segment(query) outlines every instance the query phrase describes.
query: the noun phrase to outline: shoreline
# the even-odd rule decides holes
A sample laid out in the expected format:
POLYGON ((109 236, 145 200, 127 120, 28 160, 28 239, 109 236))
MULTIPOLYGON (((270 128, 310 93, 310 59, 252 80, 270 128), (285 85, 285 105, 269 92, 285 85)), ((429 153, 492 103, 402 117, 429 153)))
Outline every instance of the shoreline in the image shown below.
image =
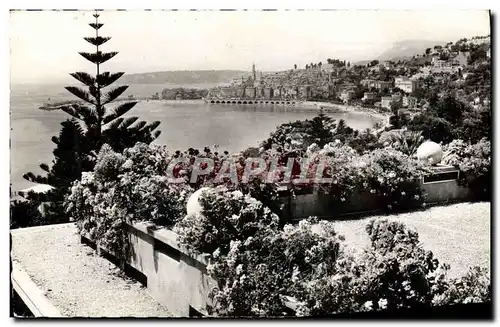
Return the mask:
POLYGON ((386 114, 380 112, 375 109, 367 107, 360 107, 349 105, 341 104, 337 104, 325 102, 314 102, 320 109, 322 106, 324 111, 327 112, 332 109, 337 109, 341 112, 350 113, 354 113, 365 114, 370 116, 381 120, 385 120, 389 119, 390 115, 388 113, 386 114))
MULTIPOLYGON (((307 101, 302 101, 301 105, 274 105, 275 106, 297 108, 301 110, 320 111, 322 108, 325 113, 350 113, 366 115, 384 121, 389 119, 390 115, 379 112, 375 109, 366 107, 359 107, 342 104, 336 104, 327 102, 307 101)), ((123 100, 112 102, 115 103, 119 103, 128 101, 147 102, 155 102, 168 104, 171 103, 187 103, 191 102, 200 103, 204 103, 204 99, 183 99, 179 100, 153 99, 137 99, 133 100, 123 100)), ((243 107, 252 105, 243 105, 231 105, 234 106, 238 106, 243 107)), ((273 105, 267 104, 263 106, 273 106, 273 105)), ((253 104, 256 105, 261 106, 261 104, 253 104)))
MULTIPOLYGON (((390 115, 382 113, 373 108, 352 106, 353 105, 340 104, 327 102, 311 101, 301 101, 300 104, 294 105, 276 105, 276 106, 296 108, 302 110, 315 111, 319 112, 321 109, 326 113, 350 113, 366 115, 379 120, 384 121, 389 119, 390 115)), ((177 100, 171 99, 158 99, 137 98, 133 99, 119 99, 109 104, 116 105, 126 102, 171 104, 182 103, 205 103, 203 99, 181 99, 177 100)), ((50 111, 54 110, 58 110, 61 105, 72 103, 78 103, 78 101, 62 101, 62 102, 51 104, 45 104, 38 109, 43 110, 50 111)), ((243 105, 233 105, 243 107, 249 105, 243 105)), ((263 106, 275 106, 267 104, 263 106)), ((262 104, 254 104, 259 106, 262 104)))

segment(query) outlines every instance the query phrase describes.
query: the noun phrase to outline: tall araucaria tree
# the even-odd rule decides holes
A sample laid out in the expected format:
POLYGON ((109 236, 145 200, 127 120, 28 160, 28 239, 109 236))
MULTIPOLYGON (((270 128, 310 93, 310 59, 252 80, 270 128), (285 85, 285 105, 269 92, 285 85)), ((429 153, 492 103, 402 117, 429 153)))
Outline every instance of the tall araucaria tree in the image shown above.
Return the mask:
MULTIPOLYGON (((51 168, 44 163, 39 167, 46 172, 46 176, 38 176, 32 173, 28 173, 22 176, 30 182, 48 184, 55 188, 44 194, 29 193, 25 198, 29 201, 22 206, 31 208, 35 205, 44 204, 45 217, 33 217, 33 224, 41 224, 62 222, 66 219, 62 204, 72 182, 81 178, 82 172, 92 170, 94 165, 94 154, 98 152, 102 145, 107 143, 117 152, 121 152, 126 148, 134 146, 138 142, 150 144, 160 135, 161 131, 155 131, 161 122, 156 121, 148 124, 144 121, 137 122, 138 117, 122 117, 135 106, 137 102, 125 102, 119 103, 110 109, 112 103, 129 87, 125 85, 110 89, 106 89, 123 76, 123 72, 112 73, 108 72, 102 72, 102 65, 115 56, 118 52, 102 52, 100 47, 111 38, 99 36, 99 30, 104 24, 98 22, 99 14, 95 12, 95 23, 88 24, 95 30, 95 36, 83 38, 88 42, 96 47, 96 51, 92 53, 83 52, 79 54, 96 66, 96 76, 83 72, 69 74, 87 87, 87 89, 71 86, 65 87, 68 91, 83 101, 61 104, 57 108, 69 114, 72 118, 62 123, 62 128, 59 138, 53 136, 52 140, 57 146, 53 153, 55 158, 51 168)), ((17 226, 16 217, 10 217, 15 221, 10 225, 17 226)), ((31 223, 23 220, 22 225, 26 226, 31 223)))

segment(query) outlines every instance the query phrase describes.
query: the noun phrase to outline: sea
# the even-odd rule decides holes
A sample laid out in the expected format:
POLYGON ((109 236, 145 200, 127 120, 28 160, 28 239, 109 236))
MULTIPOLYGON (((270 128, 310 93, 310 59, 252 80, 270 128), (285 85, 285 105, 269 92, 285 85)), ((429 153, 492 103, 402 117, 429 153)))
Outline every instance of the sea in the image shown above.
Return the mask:
MULTIPOLYGON (((161 122, 159 129, 162 133, 155 143, 166 144, 172 151, 193 148, 201 148, 217 144, 220 151, 238 152, 252 146, 257 146, 281 123, 313 118, 317 112, 308 108, 277 106, 249 105, 242 106, 218 104, 207 104, 200 100, 143 100, 138 103, 126 116, 139 116, 140 120, 151 122, 157 120, 161 122)), ((39 110, 40 106, 48 102, 55 102, 76 99, 73 95, 64 89, 64 85, 53 84, 27 85, 11 85, 10 98, 10 151, 11 191, 18 191, 34 185, 21 176, 28 172, 41 173, 40 163, 51 164, 53 159, 52 151, 55 147, 50 138, 58 135, 61 127, 60 123, 69 117, 65 112, 39 110)), ((216 86, 200 84, 193 85, 149 84, 135 84, 128 87, 125 96, 148 97, 167 88, 181 87, 192 88, 208 88, 216 86)), ((363 113, 347 112, 345 113, 326 113, 336 119, 344 119, 350 127, 362 130, 372 127, 380 119, 363 113)))

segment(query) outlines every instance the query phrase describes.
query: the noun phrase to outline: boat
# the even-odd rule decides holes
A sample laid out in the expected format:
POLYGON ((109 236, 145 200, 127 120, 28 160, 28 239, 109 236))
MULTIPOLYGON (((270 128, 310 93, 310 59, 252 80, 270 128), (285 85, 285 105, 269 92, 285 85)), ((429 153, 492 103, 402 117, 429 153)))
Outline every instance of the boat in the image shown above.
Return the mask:
POLYGON ((74 100, 63 101, 52 103, 50 103, 50 97, 49 99, 49 103, 46 103, 39 107, 40 110, 44 110, 49 111, 61 109, 61 107, 65 106, 74 105, 82 105, 83 103, 82 101, 74 100))

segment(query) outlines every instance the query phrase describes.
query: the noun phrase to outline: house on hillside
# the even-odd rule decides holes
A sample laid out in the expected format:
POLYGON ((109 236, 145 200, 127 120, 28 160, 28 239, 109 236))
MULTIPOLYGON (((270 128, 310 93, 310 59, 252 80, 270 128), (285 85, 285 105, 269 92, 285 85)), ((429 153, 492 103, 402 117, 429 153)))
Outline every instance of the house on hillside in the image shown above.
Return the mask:
POLYGON ((409 108, 415 108, 417 105, 417 98, 410 96, 404 96, 402 102, 403 106, 409 108))
POLYGON ((360 84, 368 88, 375 88, 378 90, 382 90, 386 88, 391 88, 392 86, 392 82, 388 81, 384 81, 369 79, 365 79, 360 81, 360 84))
POLYGON ((340 99, 345 103, 348 103, 353 97, 355 93, 352 89, 346 89, 342 91, 340 95, 340 99))
POLYGON ((452 63, 453 65, 457 65, 463 67, 467 66, 468 62, 469 59, 471 55, 470 52, 466 51, 468 52, 459 51, 456 56, 452 59, 452 63))
POLYGON ((365 101, 374 100, 376 97, 376 93, 372 92, 365 92, 363 98, 360 100, 365 101))
POLYGON ((381 107, 388 109, 390 110, 393 99, 392 97, 382 97, 381 100, 381 107))

